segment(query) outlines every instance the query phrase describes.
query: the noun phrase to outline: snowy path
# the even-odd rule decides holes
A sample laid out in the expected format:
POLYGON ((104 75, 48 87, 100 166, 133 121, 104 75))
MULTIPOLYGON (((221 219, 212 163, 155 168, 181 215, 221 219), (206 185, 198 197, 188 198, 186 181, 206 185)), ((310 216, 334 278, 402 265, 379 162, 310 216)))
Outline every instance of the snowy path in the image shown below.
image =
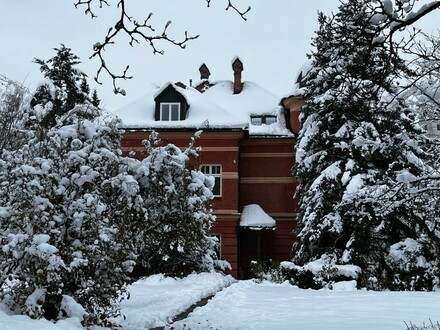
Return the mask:
POLYGON ((176 279, 159 275, 155 275, 136 282, 130 288, 131 295, 130 299, 122 302, 121 307, 122 312, 126 317, 122 324, 124 330, 132 330, 147 329, 157 327, 163 327, 168 323, 176 316, 185 311, 200 300, 217 292, 226 287, 235 281, 231 276, 224 276, 218 273, 203 273, 199 274, 193 274, 181 279, 176 279))
MULTIPOLYGON (((126 316, 122 330, 135 330, 166 326, 170 320, 203 298, 218 292, 205 306, 197 308, 185 319, 172 324, 171 329, 195 329, 287 330, 407 330, 405 323, 417 325, 419 330, 440 330, 440 327, 429 327, 430 319, 435 323, 440 322, 440 292, 376 292, 352 290, 350 285, 345 284, 337 287, 348 291, 304 290, 287 285, 280 285, 269 283, 258 284, 252 281, 236 281, 231 277, 213 273, 193 274, 183 279, 168 278, 161 275, 152 276, 134 283, 131 288, 131 299, 122 303, 122 311, 126 316)), ((12 315, 0 303, 0 330, 84 330, 77 318, 71 318, 54 324, 45 320, 32 320, 26 316, 12 315)), ((95 330, 105 330, 99 327, 91 328, 95 330)))
POLYGON ((334 330, 403 330, 408 329, 404 322, 411 323, 420 327, 424 324, 429 326, 430 320, 435 323, 440 320, 440 293, 408 292, 333 291, 302 290, 288 285, 279 285, 268 283, 257 284, 251 281, 242 281, 232 285, 219 293, 205 306, 197 309, 186 319, 173 324, 173 329, 267 329, 334 330))

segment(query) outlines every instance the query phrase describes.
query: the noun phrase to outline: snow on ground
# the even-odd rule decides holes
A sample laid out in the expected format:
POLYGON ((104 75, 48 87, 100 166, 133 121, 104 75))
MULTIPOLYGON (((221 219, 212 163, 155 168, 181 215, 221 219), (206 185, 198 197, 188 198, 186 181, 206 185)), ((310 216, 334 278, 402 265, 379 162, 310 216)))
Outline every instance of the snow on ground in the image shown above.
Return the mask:
MULTIPOLYGON (((335 290, 307 290, 299 289, 288 284, 258 283, 249 280, 236 282, 232 277, 211 273, 191 275, 183 279, 175 279, 157 275, 141 280, 131 286, 131 299, 122 303, 122 310, 127 319, 122 322, 122 330, 147 329, 160 326, 173 329, 237 329, 242 330, 255 329, 342 330, 398 330, 417 329, 440 329, 440 324, 432 328, 430 321, 436 325, 440 320, 440 292, 376 292, 355 290, 355 281, 340 283, 333 286, 335 290), (166 326, 171 319, 185 310, 200 299, 220 290, 229 284, 204 306, 197 308, 186 319, 166 326)), ((55 324, 45 320, 32 320, 25 316, 12 315, 0 304, 0 330, 78 330, 82 328, 77 317, 61 321, 55 324)), ((93 330, 105 330, 97 327, 93 330)))
MULTIPOLYGON (((220 273, 202 273, 200 274, 194 274, 182 279, 176 279, 159 275, 155 275, 135 282, 130 288, 130 299, 122 302, 121 307, 122 313, 126 316, 126 320, 121 322, 123 330, 130 330, 149 329, 153 327, 165 326, 171 319, 184 311, 203 298, 211 295, 236 281, 233 277, 221 275, 220 273)), ((26 316, 20 315, 9 315, 4 306, 0 304, 0 330, 75 330, 82 329, 79 319, 75 318, 60 321, 55 324, 46 320, 33 320, 26 316)), ((95 330, 102 329, 101 327, 95 327, 95 330)))
POLYGON ((218 273, 202 273, 200 274, 194 274, 182 279, 176 279, 159 275, 155 275, 139 281, 133 284, 130 289, 131 295, 130 299, 123 302, 121 306, 122 313, 126 316, 126 320, 122 322, 123 330, 129 330, 148 329, 154 327, 164 326, 174 317, 183 312, 196 302, 216 292, 236 281, 230 276, 224 276, 218 273))
POLYGON ((422 329, 440 329, 431 327, 421 328, 423 324, 430 325, 430 320, 435 323, 440 320, 440 292, 376 292, 357 290, 352 290, 352 285, 342 285, 338 286, 343 291, 313 290, 302 290, 286 284, 279 285, 266 282, 259 284, 252 281, 240 281, 217 294, 206 306, 198 308, 186 319, 173 324, 173 329, 238 329, 242 330, 251 329, 274 329, 281 330, 285 329, 320 330, 373 330, 403 330, 408 329, 404 322, 418 326, 422 329))
POLYGON ((10 315, 10 312, 6 310, 5 306, 0 305, 0 330, 74 330, 83 329, 78 318, 73 318, 65 320, 60 321, 55 324, 51 322, 44 319, 38 320, 33 320, 26 316, 22 315, 10 315))

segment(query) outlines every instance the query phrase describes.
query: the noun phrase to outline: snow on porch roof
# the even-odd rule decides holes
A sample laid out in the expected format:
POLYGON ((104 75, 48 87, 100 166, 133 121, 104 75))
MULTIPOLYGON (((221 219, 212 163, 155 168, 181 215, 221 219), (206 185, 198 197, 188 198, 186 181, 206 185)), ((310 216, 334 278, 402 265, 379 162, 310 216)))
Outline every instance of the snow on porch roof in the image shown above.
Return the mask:
POLYGON ((258 230, 266 228, 274 229, 276 227, 276 223, 274 219, 267 214, 259 205, 255 204, 251 204, 244 207, 240 220, 240 227, 247 227, 251 229, 258 230))

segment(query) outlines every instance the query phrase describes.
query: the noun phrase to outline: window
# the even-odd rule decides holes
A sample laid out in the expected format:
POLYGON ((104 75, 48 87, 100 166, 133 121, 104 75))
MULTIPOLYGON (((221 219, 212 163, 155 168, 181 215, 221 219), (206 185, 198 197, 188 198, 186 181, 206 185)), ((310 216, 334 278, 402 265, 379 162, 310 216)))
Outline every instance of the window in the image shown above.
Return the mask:
POLYGON ((254 125, 258 126, 264 124, 269 125, 276 122, 276 116, 274 115, 263 115, 259 116, 251 116, 251 124, 254 125))
POLYGON ((265 122, 268 126, 269 125, 276 122, 276 117, 274 116, 266 116, 265 118, 265 122))
POLYGON ((161 103, 160 106, 160 120, 163 121, 176 121, 180 120, 180 103, 161 103))
POLYGON ((201 172, 207 175, 214 177, 215 183, 213 189, 213 193, 214 197, 221 197, 221 165, 202 165, 201 168, 201 172))
POLYGON ((440 123, 437 123, 436 126, 437 131, 440 131, 440 123))
POLYGON ((220 260, 221 258, 221 242, 222 244, 221 235, 219 234, 210 234, 210 237, 214 238, 217 244, 216 243, 215 251, 218 259, 220 260))

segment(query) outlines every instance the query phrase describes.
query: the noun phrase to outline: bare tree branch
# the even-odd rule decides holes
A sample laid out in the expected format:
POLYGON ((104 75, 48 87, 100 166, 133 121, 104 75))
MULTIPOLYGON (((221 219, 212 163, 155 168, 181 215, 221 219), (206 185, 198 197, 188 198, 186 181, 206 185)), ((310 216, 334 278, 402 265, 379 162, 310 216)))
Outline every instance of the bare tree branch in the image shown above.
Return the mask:
MULTIPOLYGON (((244 16, 251 10, 251 7, 249 5, 247 9, 243 11, 238 9, 232 2, 232 0, 228 0, 228 4, 227 5, 226 10, 233 9, 236 13, 240 15, 243 20, 247 20, 248 19, 244 16)), ((210 6, 212 0, 206 0, 208 8, 210 6)))
MULTIPOLYGON (((93 47, 93 52, 90 58, 98 58, 100 62, 100 66, 96 73, 94 79, 98 84, 102 84, 100 78, 103 73, 109 75, 112 80, 114 93, 125 95, 125 91, 117 86, 117 81, 130 79, 134 78, 128 72, 129 66, 127 65, 124 71, 120 74, 115 74, 113 70, 107 66, 104 56, 105 48, 115 44, 115 40, 118 35, 124 35, 129 37, 128 45, 132 46, 136 44, 146 43, 151 47, 153 54, 158 54, 163 55, 165 50, 158 48, 157 43, 161 41, 168 43, 180 48, 184 49, 189 41, 197 39, 200 35, 189 35, 186 30, 183 36, 179 41, 168 36, 168 31, 171 21, 168 21, 164 26, 161 32, 156 32, 155 28, 150 24, 150 20, 153 14, 151 13, 141 22, 137 21, 126 12, 126 0, 117 0, 116 6, 119 11, 119 18, 113 27, 109 28, 107 34, 102 42, 95 43, 93 47)), ((98 7, 111 6, 108 0, 75 0, 75 8, 82 6, 86 8, 84 13, 92 18, 98 17, 95 13, 94 4, 98 7)), ((226 10, 231 9, 238 13, 242 19, 246 20, 245 16, 251 9, 250 5, 245 11, 240 10, 233 4, 232 0, 228 0, 226 10)), ((212 0, 205 0, 209 8, 212 0)))

